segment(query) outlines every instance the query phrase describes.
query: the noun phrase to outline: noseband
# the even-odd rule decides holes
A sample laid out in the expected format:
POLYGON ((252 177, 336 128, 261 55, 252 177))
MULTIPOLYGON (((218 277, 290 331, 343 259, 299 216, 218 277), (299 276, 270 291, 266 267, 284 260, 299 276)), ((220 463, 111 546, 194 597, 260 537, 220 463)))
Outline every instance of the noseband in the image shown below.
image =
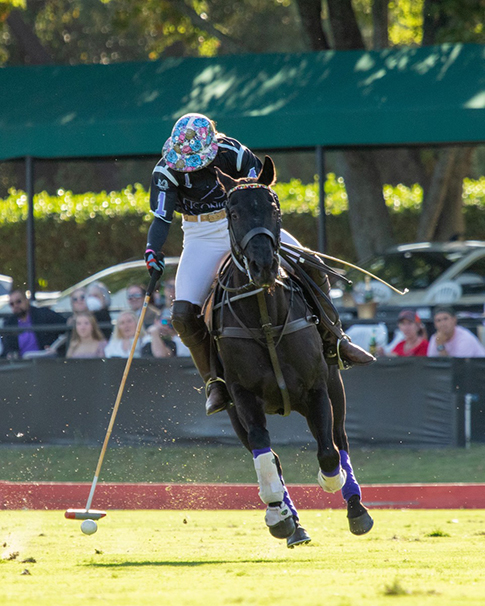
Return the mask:
MULTIPOLYGON (((271 231, 263 227, 255 227, 245 234, 240 243, 236 241, 229 221, 229 229, 232 248, 236 254, 232 255, 234 261, 240 270, 246 273, 251 283, 252 279, 249 269, 249 264, 246 256, 244 252, 250 240, 255 236, 261 234, 267 235, 270 239, 275 249, 279 248, 279 241, 271 231), (244 269, 241 265, 239 261, 243 261, 244 269)), ((267 185, 256 183, 248 183, 238 185, 230 189, 227 193, 227 199, 236 191, 246 189, 266 189, 271 193, 273 200, 276 196, 275 192, 267 185)))

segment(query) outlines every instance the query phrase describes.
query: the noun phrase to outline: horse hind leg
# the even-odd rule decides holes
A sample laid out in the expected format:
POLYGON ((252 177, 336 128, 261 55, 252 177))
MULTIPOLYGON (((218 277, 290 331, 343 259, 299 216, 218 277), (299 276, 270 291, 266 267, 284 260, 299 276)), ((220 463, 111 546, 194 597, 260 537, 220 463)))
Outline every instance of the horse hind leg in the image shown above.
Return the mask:
POLYGON ((327 492, 334 493, 341 489, 344 485, 346 480, 346 472, 342 467, 340 460, 340 456, 333 439, 333 418, 330 401, 325 387, 311 391, 309 395, 309 403, 306 416, 307 423, 311 432, 317 443, 317 456, 319 463, 319 470, 317 480, 321 487, 327 492))
POLYGON ((285 492, 285 487, 279 475, 275 457, 270 447, 259 450, 253 450, 254 464, 258 480, 259 488, 259 495, 261 499, 267 506, 265 518, 265 522, 272 536, 279 539, 287 539, 295 533, 296 527, 293 512, 288 503, 284 502, 285 492))
POLYGON ((346 472, 346 481, 342 489, 342 495, 347 503, 347 516, 349 523, 349 527, 351 532, 356 535, 364 535, 372 529, 374 522, 367 509, 361 502, 362 493, 359 485, 355 477, 348 452, 341 450, 340 454, 342 466, 346 472))
POLYGON ((350 459, 348 440, 345 429, 346 399, 345 392, 340 372, 336 366, 330 366, 329 370, 328 391, 332 406, 334 421, 334 440, 340 454, 341 465, 346 472, 346 481, 342 488, 342 495, 347 504, 347 515, 350 531, 356 535, 362 535, 370 531, 374 523, 367 509, 361 502, 362 494, 360 486, 355 476, 350 459))

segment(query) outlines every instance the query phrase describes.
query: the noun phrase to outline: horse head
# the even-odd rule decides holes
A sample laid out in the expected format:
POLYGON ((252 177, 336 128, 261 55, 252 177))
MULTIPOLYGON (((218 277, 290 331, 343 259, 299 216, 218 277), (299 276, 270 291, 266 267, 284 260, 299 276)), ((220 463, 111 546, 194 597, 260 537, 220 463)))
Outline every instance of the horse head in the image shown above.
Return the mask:
POLYGON ((257 178, 248 178, 233 180, 224 175, 219 175, 227 191, 227 206, 228 226, 230 235, 232 255, 236 265, 248 275, 249 280, 259 287, 267 288, 272 287, 278 274, 279 264, 278 254, 280 243, 281 213, 278 198, 270 186, 276 181, 274 163, 270 157, 266 156, 263 167, 257 178))

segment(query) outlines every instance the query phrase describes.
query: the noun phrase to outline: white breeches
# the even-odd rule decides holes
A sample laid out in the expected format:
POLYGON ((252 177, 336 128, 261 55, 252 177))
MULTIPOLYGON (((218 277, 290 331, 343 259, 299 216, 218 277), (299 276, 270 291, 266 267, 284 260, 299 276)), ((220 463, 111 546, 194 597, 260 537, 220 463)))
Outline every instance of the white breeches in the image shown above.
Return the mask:
MULTIPOLYGON (((226 218, 214 222, 192 222, 182 221, 182 228, 184 233, 183 248, 177 272, 175 284, 175 291, 176 299, 190 302, 201 307, 208 294, 222 262, 230 250, 230 241, 226 218)), ((286 231, 282 229, 281 236, 283 242, 299 245, 298 241, 286 231)))

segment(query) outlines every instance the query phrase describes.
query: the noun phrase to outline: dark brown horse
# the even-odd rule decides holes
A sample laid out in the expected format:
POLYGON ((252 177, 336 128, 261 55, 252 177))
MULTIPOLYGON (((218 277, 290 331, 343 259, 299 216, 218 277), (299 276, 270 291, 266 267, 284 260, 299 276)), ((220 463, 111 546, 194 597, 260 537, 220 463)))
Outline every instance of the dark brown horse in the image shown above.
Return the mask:
POLYGON ((322 341, 315 324, 315 318, 297 281, 290 277, 280 263, 281 214, 277 197, 271 187, 275 179, 274 163, 267 157, 258 179, 234 180, 219 175, 228 192, 227 210, 231 245, 231 259, 220 272, 218 293, 210 327, 216 342, 225 380, 234 405, 229 413, 235 430, 242 443, 252 452, 262 501, 267 505, 266 523, 274 537, 287 539, 289 546, 310 540, 298 522, 298 516, 284 483, 278 458, 271 448, 270 436, 266 426, 266 414, 288 414, 294 410, 303 415, 317 443, 318 482, 326 492, 336 492, 342 488, 347 501, 351 532, 358 534, 369 532, 373 522, 366 509, 360 502, 360 489, 355 479, 350 462, 344 426, 345 414, 345 399, 337 368, 329 371, 322 350, 322 341), (338 425, 334 429, 334 418, 328 390, 329 382, 339 400, 337 413, 338 425))

